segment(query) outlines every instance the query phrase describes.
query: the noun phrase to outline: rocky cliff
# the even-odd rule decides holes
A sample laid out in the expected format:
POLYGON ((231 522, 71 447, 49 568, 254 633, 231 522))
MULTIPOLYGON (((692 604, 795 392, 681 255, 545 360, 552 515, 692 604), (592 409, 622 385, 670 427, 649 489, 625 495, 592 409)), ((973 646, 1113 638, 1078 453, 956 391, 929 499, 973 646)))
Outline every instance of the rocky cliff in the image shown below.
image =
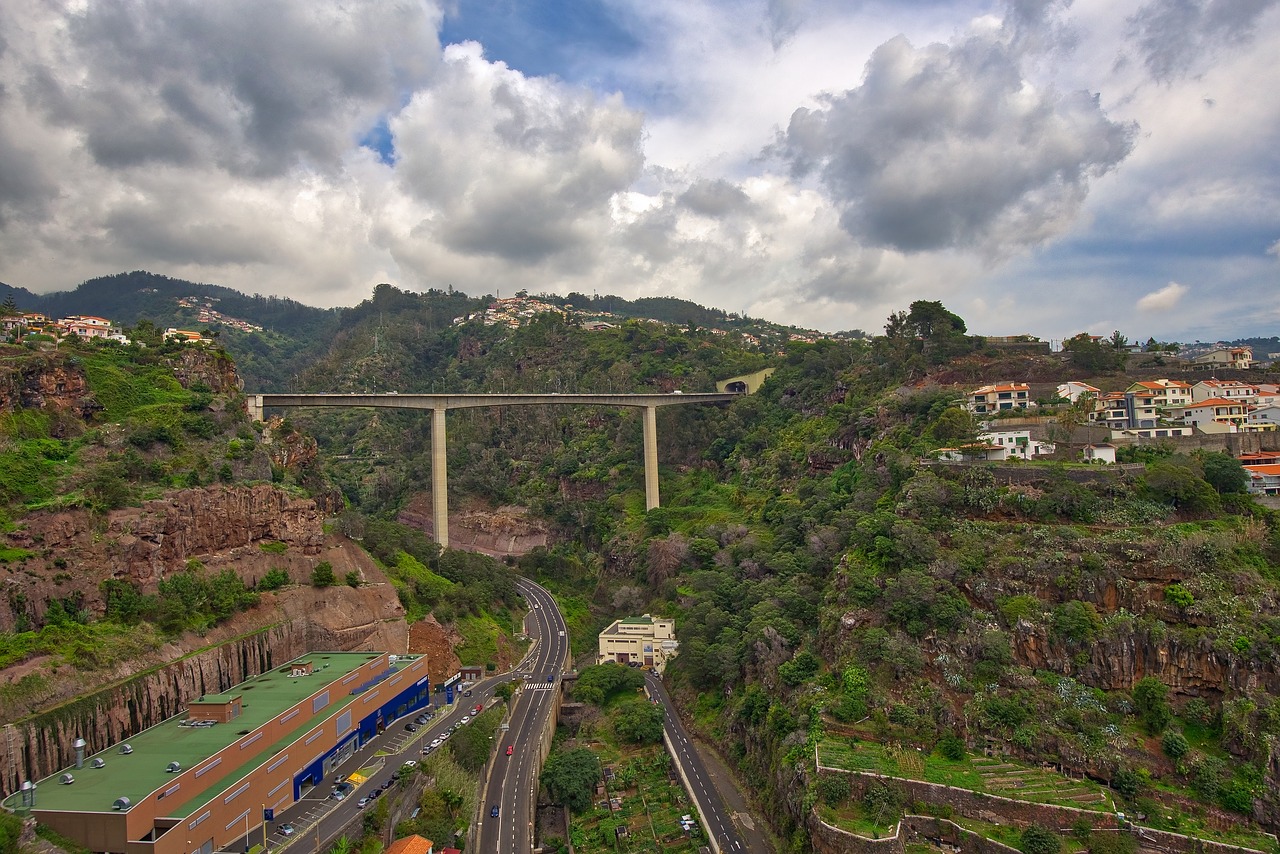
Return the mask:
MULTIPOLYGON (((338 587, 319 590, 307 586, 280 592, 253 612, 242 614, 206 638, 185 637, 111 674, 83 674, 63 668, 63 679, 51 685, 55 695, 75 686, 87 691, 94 677, 117 676, 95 692, 5 724, 0 741, 0 787, 6 795, 16 790, 23 780, 42 778, 74 762, 73 741, 82 736, 95 752, 184 711, 189 701, 203 694, 219 692, 312 649, 405 651, 408 637, 402 611, 390 585, 376 584, 362 588, 338 587)), ((4 709, 5 720, 15 720, 14 709, 4 709)))

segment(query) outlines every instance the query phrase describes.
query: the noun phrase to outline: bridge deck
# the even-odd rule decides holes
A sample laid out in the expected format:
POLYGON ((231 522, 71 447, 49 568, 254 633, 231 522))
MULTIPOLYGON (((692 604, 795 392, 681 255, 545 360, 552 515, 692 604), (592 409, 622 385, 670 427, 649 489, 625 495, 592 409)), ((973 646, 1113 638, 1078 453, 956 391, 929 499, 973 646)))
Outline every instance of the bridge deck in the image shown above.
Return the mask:
POLYGON ((259 406, 297 407, 308 406, 396 408, 434 410, 519 405, 598 405, 640 407, 655 407, 686 404, 728 402, 743 395, 735 393, 606 394, 404 394, 392 393, 370 394, 304 394, 267 393, 248 396, 259 401, 259 406))

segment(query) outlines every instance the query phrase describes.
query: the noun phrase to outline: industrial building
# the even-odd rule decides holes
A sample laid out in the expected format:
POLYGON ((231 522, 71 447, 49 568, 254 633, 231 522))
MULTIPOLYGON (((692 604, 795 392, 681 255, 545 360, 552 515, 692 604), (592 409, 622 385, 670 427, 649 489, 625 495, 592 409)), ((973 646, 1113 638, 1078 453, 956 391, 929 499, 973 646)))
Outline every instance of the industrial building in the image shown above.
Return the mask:
POLYGON ((678 642, 675 637, 674 620, 658 618, 646 614, 641 616, 617 620, 598 635, 599 646, 597 663, 616 662, 621 664, 650 667, 660 673, 664 672, 667 661, 675 656, 678 650, 678 642))
POLYGON ((29 815, 91 851, 125 854, 207 854, 246 834, 261 831, 266 809, 278 813, 290 807, 387 724, 430 704, 426 658, 365 652, 315 652, 276 668, 220 694, 203 696, 190 704, 187 712, 134 735, 125 742, 86 757, 84 739, 76 740, 77 764, 35 784, 28 782, 3 804, 22 815, 29 815))

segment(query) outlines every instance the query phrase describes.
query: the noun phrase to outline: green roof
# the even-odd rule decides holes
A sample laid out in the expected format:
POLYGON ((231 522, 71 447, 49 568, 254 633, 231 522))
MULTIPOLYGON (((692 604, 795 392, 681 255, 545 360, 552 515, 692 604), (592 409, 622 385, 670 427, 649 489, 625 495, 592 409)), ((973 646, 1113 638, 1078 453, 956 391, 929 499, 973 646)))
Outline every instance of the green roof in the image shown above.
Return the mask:
POLYGON ((199 698, 196 702, 221 704, 225 704, 242 695, 241 691, 232 691, 223 693, 211 694, 207 694, 199 698))
POLYGON ((651 625, 653 621, 651 618, 639 617, 641 618, 625 618, 620 620, 620 624, 637 625, 651 625))
MULTIPOLYGON (((326 686, 346 676, 379 655, 375 653, 319 652, 300 657, 297 661, 312 661, 315 669, 309 676, 289 677, 289 662, 220 694, 205 696, 205 701, 242 696, 243 713, 235 720, 206 727, 183 726, 185 712, 126 739, 133 752, 121 755, 118 745, 88 757, 82 769, 68 768, 38 782, 35 810, 111 812, 116 799, 124 795, 136 804, 164 786, 172 776, 165 769, 176 760, 183 771, 193 767, 326 686), (58 783, 62 773, 72 773, 76 781, 69 786, 58 783), (105 762, 103 769, 92 768, 89 761, 96 756, 105 762)), ((229 768, 218 784, 158 814, 183 818, 236 784, 248 773, 310 729, 349 706, 355 695, 329 705, 320 717, 299 716, 299 724, 276 742, 259 741, 257 750, 245 749, 240 766, 229 768)), ((19 792, 4 801, 9 808, 20 806, 19 792)), ((401 657, 391 665, 397 669, 410 663, 414 657, 401 657)))

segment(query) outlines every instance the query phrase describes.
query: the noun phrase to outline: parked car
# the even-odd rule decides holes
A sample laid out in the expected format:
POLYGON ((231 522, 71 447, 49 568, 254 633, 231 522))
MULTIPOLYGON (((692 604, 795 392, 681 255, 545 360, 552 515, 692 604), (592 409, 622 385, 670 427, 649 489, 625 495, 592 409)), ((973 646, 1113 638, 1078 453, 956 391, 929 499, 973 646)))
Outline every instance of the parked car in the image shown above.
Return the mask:
POLYGON ((463 716, 463 717, 460 722, 461 724, 465 724, 469 723, 471 719, 470 716, 463 716))
POLYGON ((464 691, 464 697, 468 697, 472 696, 472 689, 468 689, 464 691))
POLYGON ((288 823, 283 823, 278 828, 278 832, 282 835, 287 837, 293 835, 294 829, 292 825, 288 823))
POLYGON ((360 810, 367 806, 370 802, 370 797, 363 797, 358 801, 357 806, 360 810))

